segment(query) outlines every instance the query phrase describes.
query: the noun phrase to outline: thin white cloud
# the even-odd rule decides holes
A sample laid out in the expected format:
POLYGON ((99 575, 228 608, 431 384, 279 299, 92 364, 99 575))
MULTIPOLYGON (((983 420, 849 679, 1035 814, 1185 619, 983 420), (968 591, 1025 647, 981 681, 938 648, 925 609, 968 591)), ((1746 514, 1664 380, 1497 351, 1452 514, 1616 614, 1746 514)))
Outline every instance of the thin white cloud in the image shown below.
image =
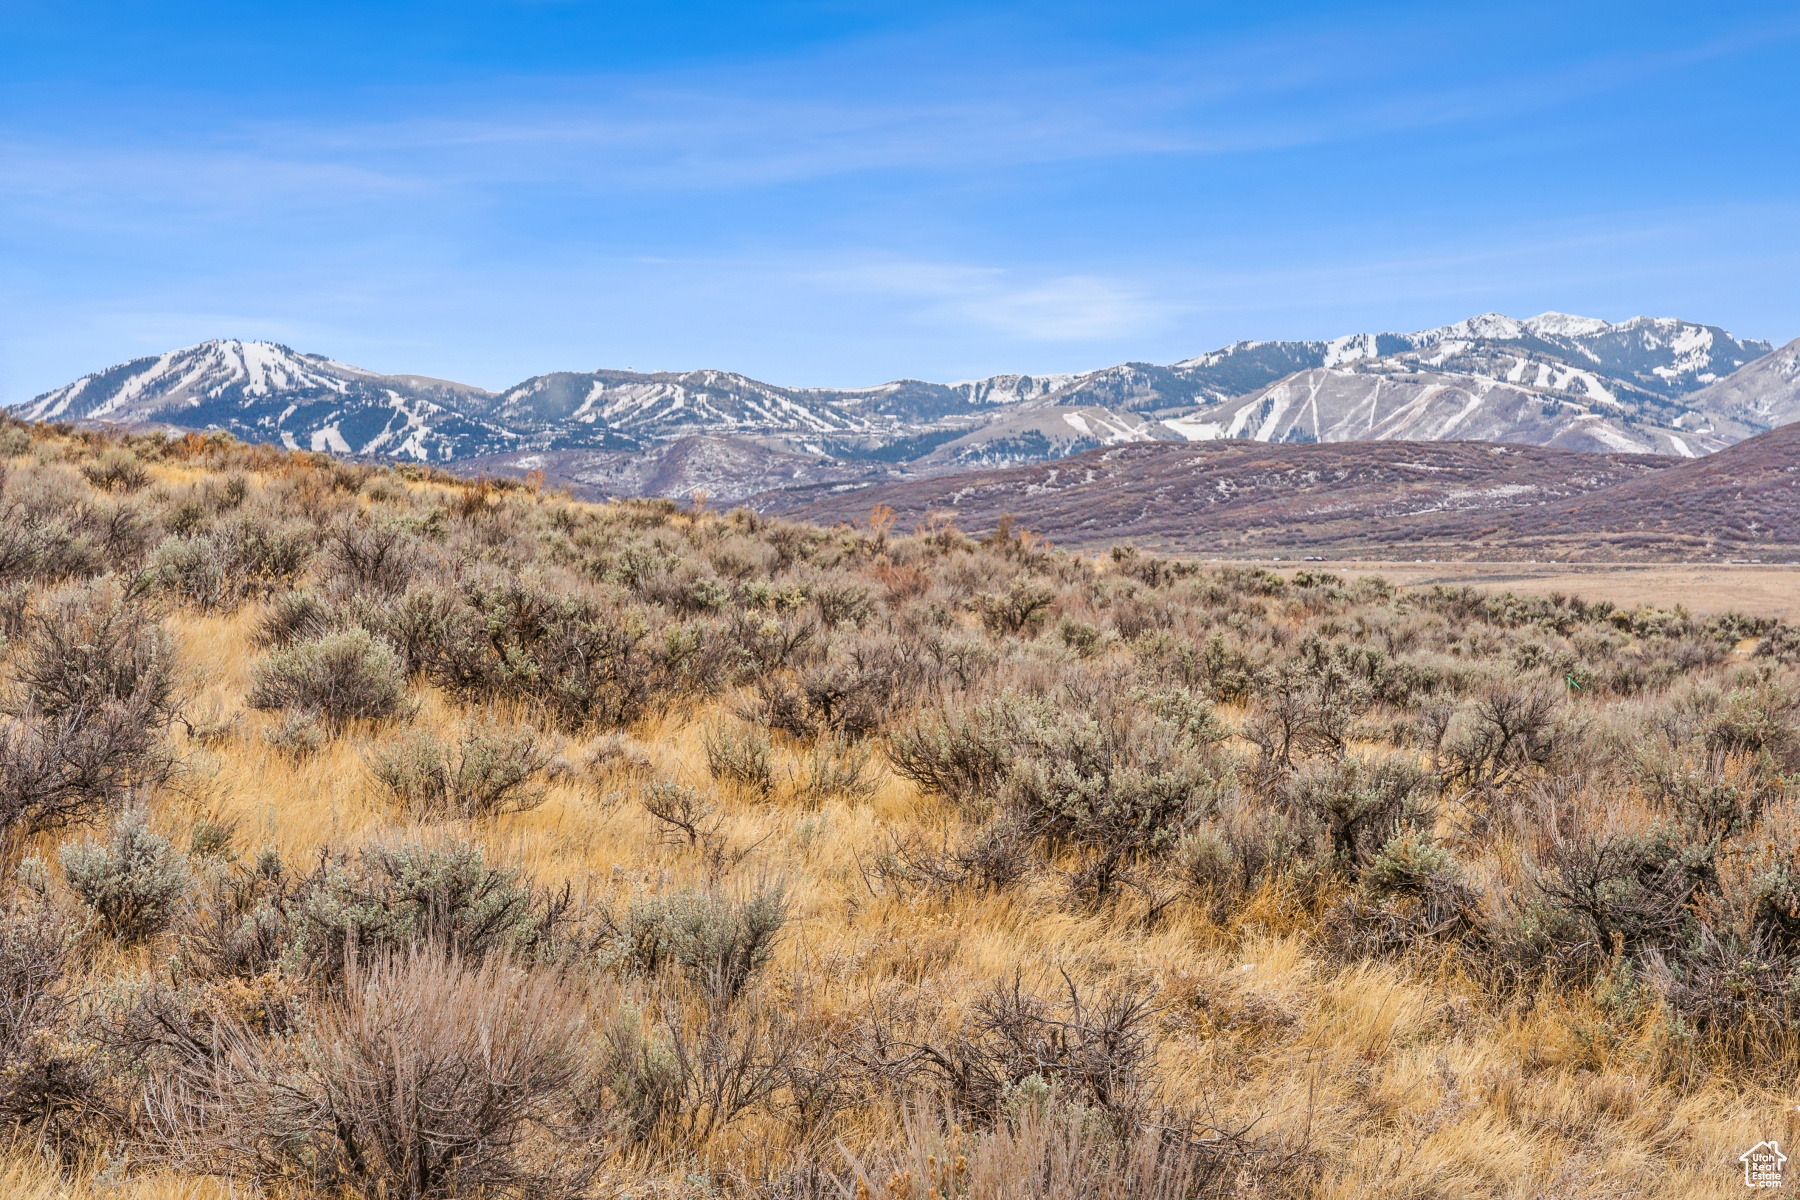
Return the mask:
POLYGON ((1082 273, 1029 279, 1025 273, 994 267, 911 260, 877 259, 839 265, 807 274, 823 288, 897 299, 910 311, 910 319, 918 324, 966 328, 972 323, 1008 337, 1029 341, 1103 341, 1142 335, 1163 327, 1180 308, 1124 281, 1082 273))

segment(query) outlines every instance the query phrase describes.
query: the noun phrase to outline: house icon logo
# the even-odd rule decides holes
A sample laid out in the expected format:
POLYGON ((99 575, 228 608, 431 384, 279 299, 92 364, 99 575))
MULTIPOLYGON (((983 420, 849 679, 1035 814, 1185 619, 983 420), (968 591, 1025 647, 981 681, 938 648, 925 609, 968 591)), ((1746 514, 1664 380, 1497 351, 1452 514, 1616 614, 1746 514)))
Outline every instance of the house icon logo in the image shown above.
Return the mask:
POLYGON ((1765 1141, 1757 1144, 1739 1156, 1739 1160, 1743 1165, 1745 1186, 1751 1188, 1780 1188, 1782 1184, 1783 1167, 1788 1157, 1780 1151, 1778 1143, 1774 1141, 1765 1141))

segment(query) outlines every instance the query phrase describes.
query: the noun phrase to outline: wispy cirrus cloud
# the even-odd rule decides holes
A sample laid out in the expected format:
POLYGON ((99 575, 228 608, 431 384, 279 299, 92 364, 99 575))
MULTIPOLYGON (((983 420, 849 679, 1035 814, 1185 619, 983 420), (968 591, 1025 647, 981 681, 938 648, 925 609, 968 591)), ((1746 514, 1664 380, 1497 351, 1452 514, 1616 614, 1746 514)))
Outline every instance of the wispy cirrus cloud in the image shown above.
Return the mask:
POLYGON ((1023 341, 1097 342, 1146 333, 1166 324, 1182 307, 1123 280, 1090 275, 1045 275, 992 266, 877 257, 842 263, 800 274, 828 290, 882 297, 901 302, 909 321, 921 325, 968 327, 972 324, 1023 341))
POLYGON ((0 195, 158 198, 210 207, 284 200, 297 206, 415 193, 569 185, 587 191, 712 191, 779 186, 870 172, 976 173, 1082 161, 1251 154, 1362 139, 1543 110, 1700 60, 1800 36, 1800 21, 1780 19, 1676 49, 1596 53, 1530 70, 1465 74, 1395 69, 1395 62, 1429 62, 1446 51, 1431 27, 1290 29, 1167 45, 1145 52, 985 61, 926 35, 828 47, 805 57, 754 63, 730 71, 686 69, 366 91, 363 112, 303 116, 197 111, 205 131, 171 138, 163 127, 135 132, 127 111, 111 136, 71 138, 9 120, 0 195))

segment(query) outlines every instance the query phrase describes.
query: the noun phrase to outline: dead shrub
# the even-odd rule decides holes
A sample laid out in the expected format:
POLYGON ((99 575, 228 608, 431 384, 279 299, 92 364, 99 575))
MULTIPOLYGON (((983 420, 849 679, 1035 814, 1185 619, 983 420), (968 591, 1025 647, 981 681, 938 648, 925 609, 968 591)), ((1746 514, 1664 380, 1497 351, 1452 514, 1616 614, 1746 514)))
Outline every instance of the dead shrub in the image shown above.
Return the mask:
POLYGON ((651 783, 644 791, 641 803, 648 814, 662 826, 665 840, 683 842, 690 847, 701 848, 717 837, 723 819, 716 805, 698 790, 683 784, 661 780, 651 783))
POLYGON ((1020 974, 993 984, 975 1003, 964 1025, 946 1039, 916 1039, 890 1026, 879 1015, 871 1022, 867 1051, 873 1067, 895 1082, 938 1089, 956 1112, 988 1127, 1006 1117, 1019 1090, 1058 1089, 1063 1098, 1101 1110, 1119 1128, 1127 1128, 1141 1114, 1150 1090, 1154 1042, 1151 1025, 1156 1009, 1148 992, 1127 987, 1087 994, 1064 974, 1062 1001, 1054 1004, 1024 989, 1020 974))
POLYGON ((1033 836, 1015 820, 1003 816, 980 824, 953 845, 947 833, 939 845, 933 846, 920 835, 890 834, 887 845, 862 869, 866 880, 879 881, 891 892, 902 895, 914 890, 974 888, 988 890, 1001 890, 1029 876, 1039 865, 1033 836))
POLYGON ((42 718, 57 719, 94 712, 109 704, 125 705, 164 725, 176 706, 173 647, 164 628, 129 589, 115 582, 102 582, 60 591, 29 616, 25 640, 15 669, 30 709, 42 718))
POLYGON ((380 524, 363 519, 348 519, 337 523, 327 536, 326 567, 331 579, 354 591, 366 591, 382 596, 395 596, 405 591, 420 566, 421 550, 414 538, 394 524, 380 524))
POLYGON ((904 1200, 954 1197, 961 1200, 1195 1200, 1200 1196, 1230 1194, 1235 1179, 1256 1154, 1241 1136, 1171 1114, 1122 1133, 1081 1108, 1034 1089, 1020 1094, 1005 1120, 986 1130, 964 1130, 952 1114, 941 1114, 929 1105, 911 1105, 903 1116, 901 1146, 878 1162, 854 1160, 839 1185, 844 1195, 878 1194, 904 1200))
POLYGON ((306 1187, 383 1200, 428 1200, 433 1197, 573 1197, 583 1195, 595 1163, 576 1121, 585 1019, 579 999, 556 977, 493 960, 475 967, 434 955, 409 953, 350 968, 342 999, 312 1008, 298 1038, 269 1042, 239 1034, 215 1077, 221 1138, 234 1173, 270 1182, 302 1181, 306 1187))
POLYGON ((104 1072, 90 1048, 70 1036, 77 982, 70 978, 77 932, 48 904, 13 903, 0 912, 0 1121, 18 1133, 38 1140, 44 1148, 69 1160, 90 1149, 116 1116, 105 1095, 104 1072))
POLYGON ((161 743, 152 715, 141 698, 128 705, 109 700, 46 720, 28 712, 22 718, 0 717, 0 830, 15 838, 86 822, 116 807, 130 790, 156 785, 167 778, 173 764, 161 743))
POLYGON ((1617 946, 1632 954, 1642 951, 1675 952, 1691 933, 1691 902, 1711 874, 1715 846, 1701 847, 1699 854, 1688 853, 1675 831, 1665 828, 1626 830, 1601 819, 1581 826, 1569 834, 1548 837, 1534 881, 1537 890, 1577 920, 1587 936, 1588 956, 1603 955, 1617 946))
POLYGON ((1426 711, 1424 718, 1436 769, 1444 787, 1479 793, 1503 787, 1526 772, 1551 760, 1556 700, 1552 693, 1542 688, 1529 690, 1506 686, 1491 686, 1459 711, 1440 706, 1426 711))

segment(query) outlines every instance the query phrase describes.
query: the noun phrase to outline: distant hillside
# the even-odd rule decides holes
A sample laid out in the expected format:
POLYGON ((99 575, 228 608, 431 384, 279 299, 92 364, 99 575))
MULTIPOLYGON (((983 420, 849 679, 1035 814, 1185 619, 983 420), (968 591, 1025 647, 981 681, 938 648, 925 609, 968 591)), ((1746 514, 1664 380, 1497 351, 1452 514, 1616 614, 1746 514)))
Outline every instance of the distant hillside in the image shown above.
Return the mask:
POLYGON ((1058 544, 1099 547, 1120 539, 1190 553, 1232 556, 1280 551, 1452 558, 1564 557, 1800 557, 1800 424, 1748 440, 1705 459, 1687 461, 1648 455, 1595 454, 1473 442, 1417 443, 1269 444, 1223 441, 1197 445, 1129 445, 1093 451, 1059 462, 854 489, 826 486, 770 493, 752 501, 764 511, 823 523, 861 519, 878 503, 892 507, 905 527, 946 512, 967 532, 991 531, 1003 515, 1058 544))

